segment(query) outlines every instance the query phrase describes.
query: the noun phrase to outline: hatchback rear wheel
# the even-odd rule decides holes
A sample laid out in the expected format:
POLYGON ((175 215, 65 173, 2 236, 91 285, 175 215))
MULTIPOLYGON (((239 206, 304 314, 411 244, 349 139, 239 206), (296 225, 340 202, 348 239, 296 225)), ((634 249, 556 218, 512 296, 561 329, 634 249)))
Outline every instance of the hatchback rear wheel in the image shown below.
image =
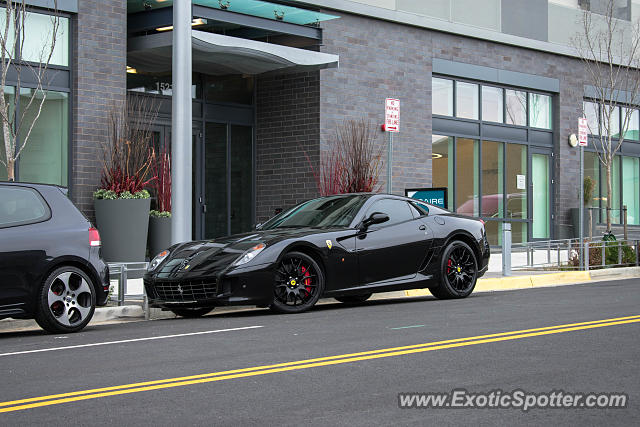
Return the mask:
POLYGON ((84 328, 90 321, 95 311, 96 297, 93 283, 84 271, 72 266, 63 266, 53 271, 45 280, 40 289, 38 297, 35 320, 45 330, 52 333, 63 333, 76 332, 84 328))

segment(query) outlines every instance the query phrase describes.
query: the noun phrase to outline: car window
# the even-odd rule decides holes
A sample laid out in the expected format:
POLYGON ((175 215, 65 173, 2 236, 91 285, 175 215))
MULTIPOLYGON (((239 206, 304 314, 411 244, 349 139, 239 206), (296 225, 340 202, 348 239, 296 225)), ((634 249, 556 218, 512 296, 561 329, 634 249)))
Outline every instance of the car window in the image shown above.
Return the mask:
POLYGON ((351 223, 366 201, 369 196, 361 195, 338 195, 334 196, 323 197, 305 202, 285 212, 279 214, 262 225, 261 229, 265 230, 279 228, 312 227, 343 227, 347 226, 351 223))
POLYGON ((389 221, 381 224, 378 226, 385 226, 398 223, 409 220, 414 218, 408 203, 402 200, 392 199, 383 199, 377 201, 369 207, 365 216, 367 219, 373 212, 380 212, 389 215, 389 221))
POLYGON ((410 205, 412 208, 412 210, 416 216, 417 217, 423 216, 427 216, 429 213, 429 208, 427 205, 417 202, 411 202, 410 205))
POLYGON ((0 187, 0 228, 34 223, 46 220, 50 217, 50 212, 48 207, 38 192, 32 189, 24 187, 0 187))

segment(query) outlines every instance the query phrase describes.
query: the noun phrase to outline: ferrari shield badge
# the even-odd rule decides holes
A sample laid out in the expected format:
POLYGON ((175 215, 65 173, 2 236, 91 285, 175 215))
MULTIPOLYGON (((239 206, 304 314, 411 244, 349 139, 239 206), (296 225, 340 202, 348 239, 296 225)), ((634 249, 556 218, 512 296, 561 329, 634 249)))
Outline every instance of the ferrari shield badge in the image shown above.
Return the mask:
POLYGON ((330 240, 326 240, 326 244, 329 249, 333 248, 332 247, 332 241, 330 240))

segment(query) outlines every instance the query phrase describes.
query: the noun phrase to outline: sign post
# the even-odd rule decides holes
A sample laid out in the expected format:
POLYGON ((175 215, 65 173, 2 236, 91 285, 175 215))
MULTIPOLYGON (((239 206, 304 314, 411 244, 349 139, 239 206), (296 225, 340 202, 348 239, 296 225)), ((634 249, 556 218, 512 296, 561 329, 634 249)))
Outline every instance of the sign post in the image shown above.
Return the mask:
POLYGON ((392 192, 392 174, 393 152, 393 134, 399 132, 400 104, 400 99, 387 98, 385 101, 385 118, 384 129, 389 135, 387 159, 387 192, 391 194, 392 192))
MULTIPOLYGON (((582 116, 579 120, 579 130, 578 141, 580 152, 580 171, 579 194, 579 250, 580 270, 584 270, 585 263, 584 254, 585 256, 584 245, 584 147, 587 146, 588 140, 588 126, 587 119, 582 116)), ((590 260, 586 260, 587 265, 590 260)))

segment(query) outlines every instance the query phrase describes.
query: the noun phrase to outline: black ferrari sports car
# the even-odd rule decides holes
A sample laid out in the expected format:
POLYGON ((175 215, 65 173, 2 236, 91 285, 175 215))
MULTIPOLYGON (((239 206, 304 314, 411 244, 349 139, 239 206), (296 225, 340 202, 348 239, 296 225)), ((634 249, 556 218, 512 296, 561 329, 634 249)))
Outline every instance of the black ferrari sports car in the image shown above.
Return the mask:
POLYGON ((303 312, 313 306, 320 297, 333 297, 342 302, 354 304, 365 301, 374 293, 428 287, 437 298, 464 298, 472 292, 477 279, 486 272, 490 254, 484 224, 481 220, 458 215, 414 199, 384 194, 365 193, 328 196, 306 201, 277 215, 251 232, 212 240, 181 243, 164 250, 153 259, 144 278, 144 283, 151 307, 166 308, 183 317, 200 317, 220 305, 256 305, 287 313, 303 312))

